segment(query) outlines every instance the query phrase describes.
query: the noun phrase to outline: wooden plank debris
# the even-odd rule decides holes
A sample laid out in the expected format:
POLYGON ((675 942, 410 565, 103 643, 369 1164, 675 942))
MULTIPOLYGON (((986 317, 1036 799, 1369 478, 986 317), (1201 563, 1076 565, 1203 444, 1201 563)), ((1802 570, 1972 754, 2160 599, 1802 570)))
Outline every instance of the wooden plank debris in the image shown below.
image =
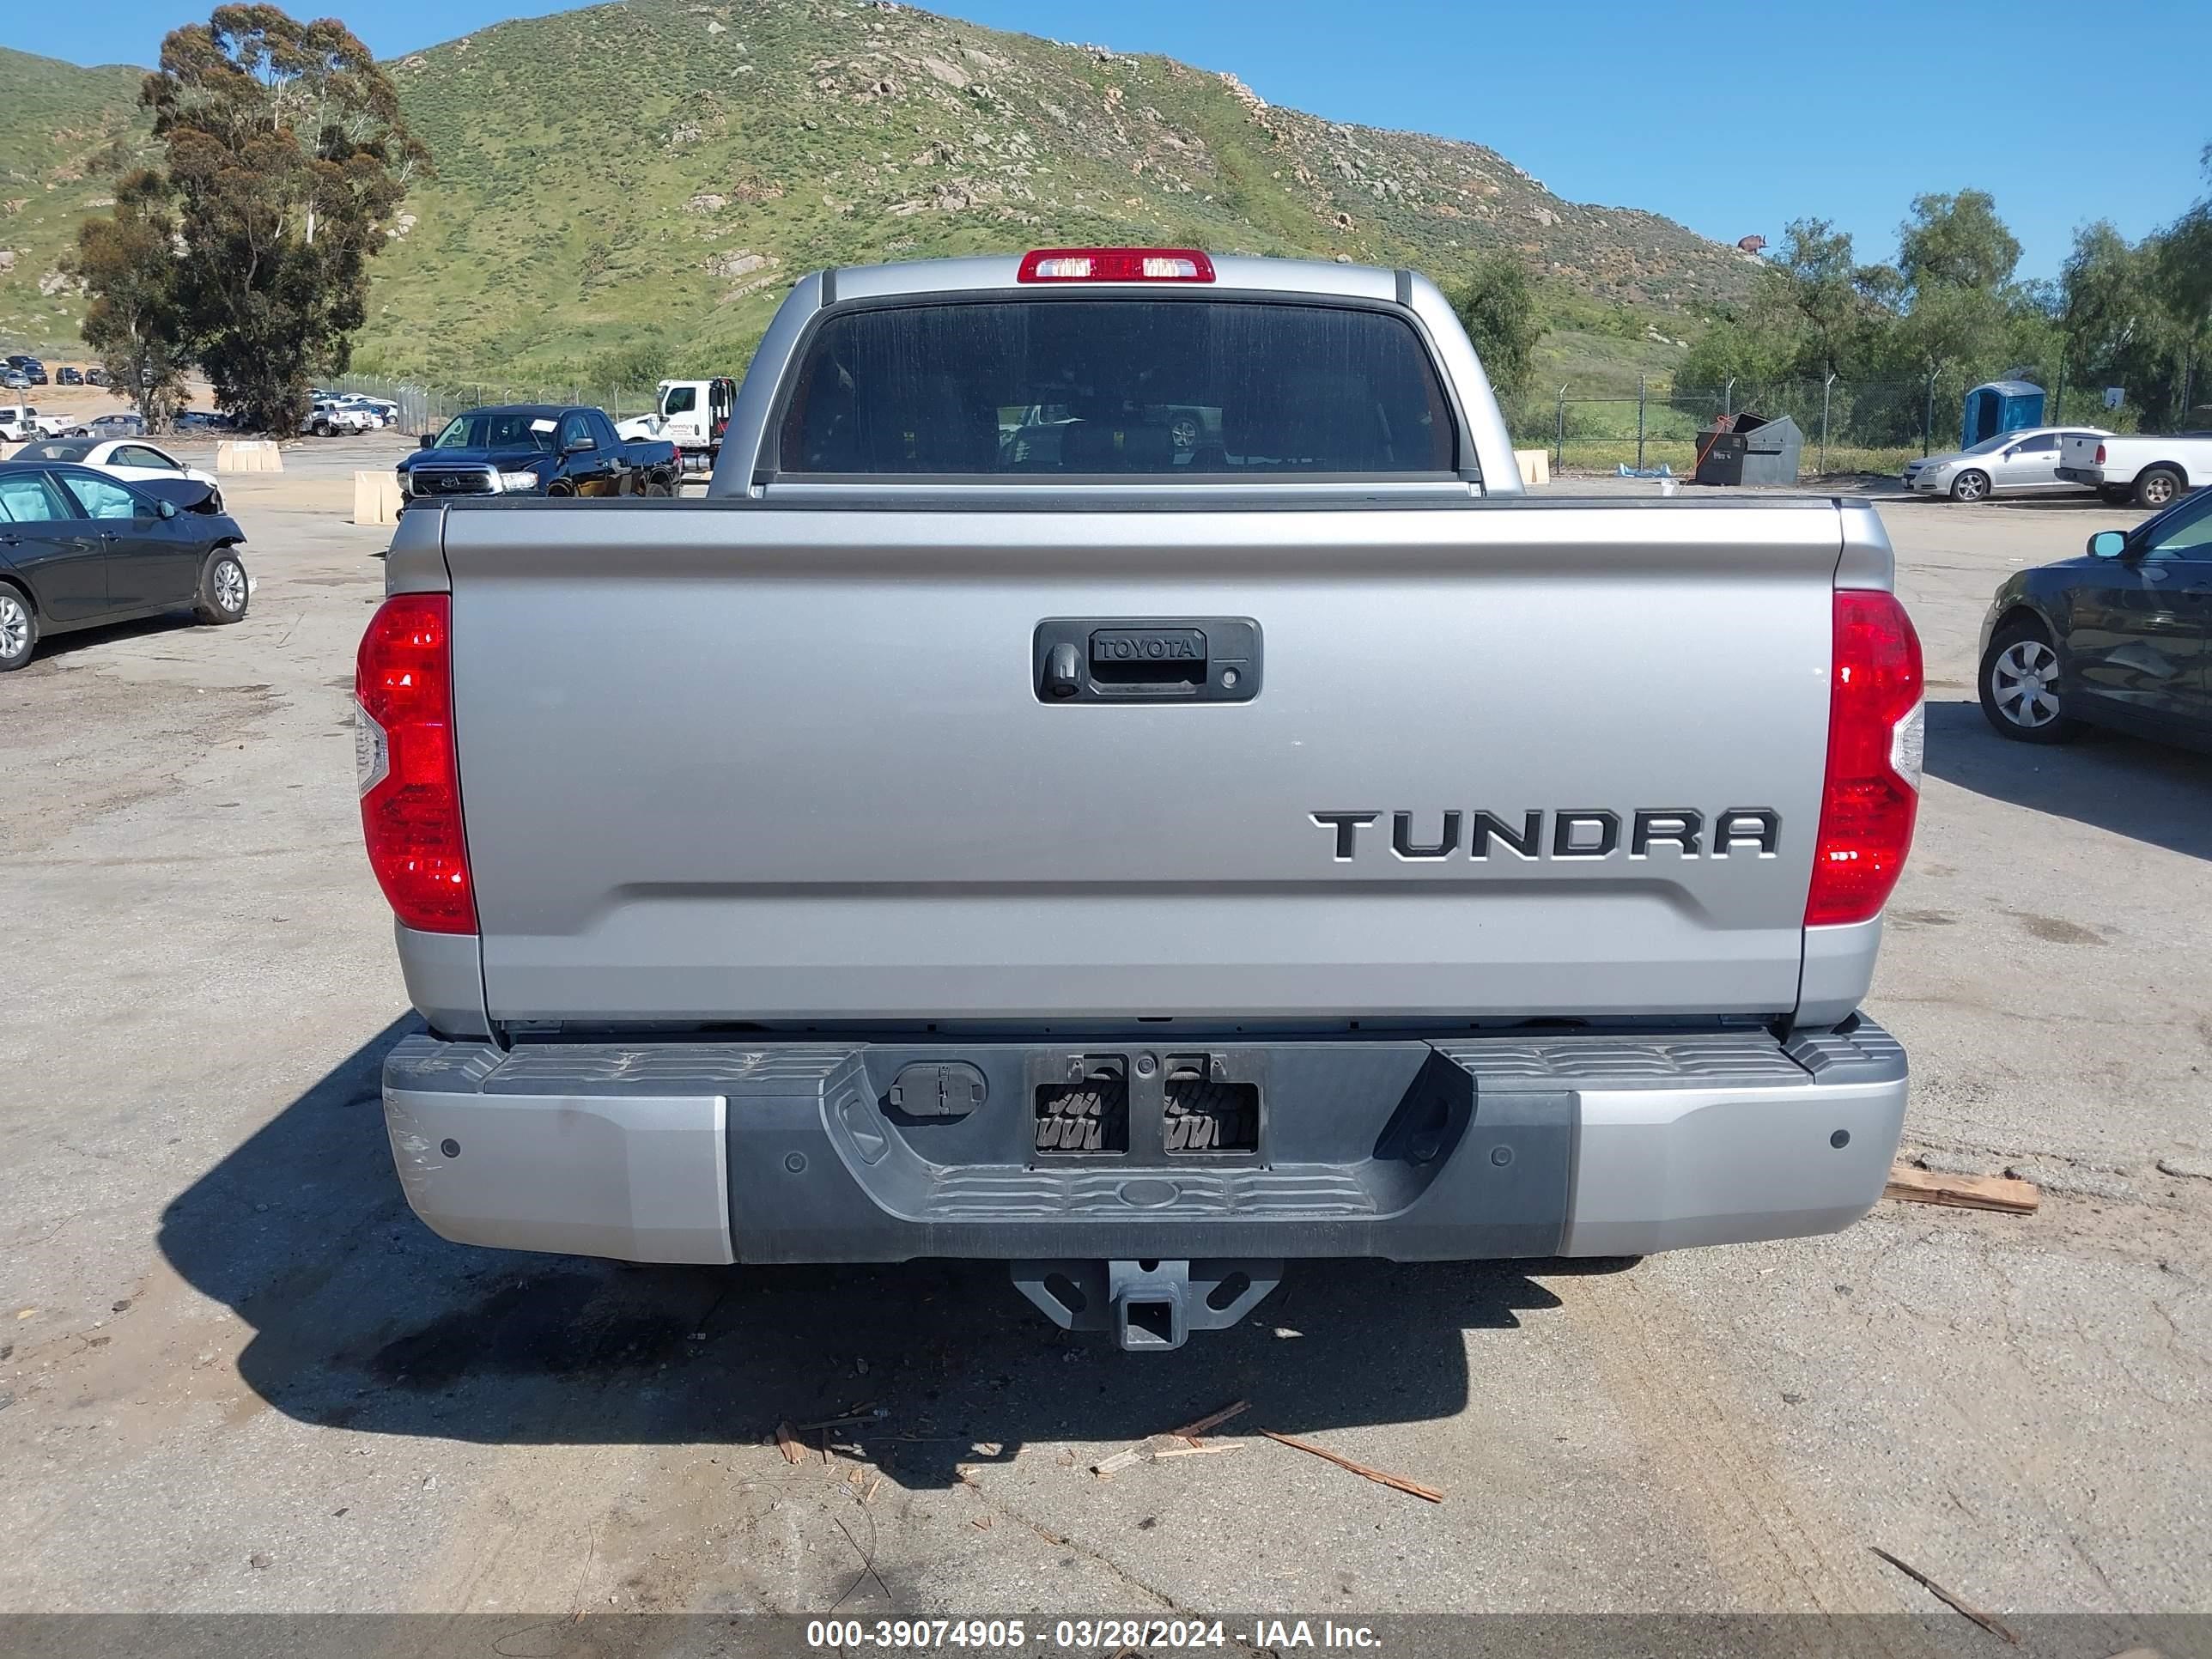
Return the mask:
POLYGON ((1158 1459, 1233 1451, 1236 1447, 1211 1447, 1201 1444, 1198 1437, 1250 1408, 1249 1401, 1238 1400, 1179 1429, 1151 1437, 1091 1466, 1093 1475, 1108 1480, 1122 1471, 1158 1459))
POLYGON ((1311 1442, 1262 1429, 1264 1437, 1321 1458, 1359 1476, 1433 1504, 1442 1504, 1445 1495, 1440 1491, 1400 1476, 1364 1466, 1311 1442))
POLYGON ((1194 1422, 1171 1431, 1176 1436, 1195 1442, 1199 1437, 1218 1427, 1224 1423, 1249 1409, 1249 1401, 1238 1400, 1194 1422))
POLYGON ((2021 1644, 2021 1637, 1996 1616, 1978 1607, 1946 1589, 1934 1579, 1889 1552, 1876 1547, 1869 1547, 1873 1554, 1917 1582, 1948 1605, 1978 1625, 2015 1646, 2021 1644))
POLYGON ((1239 1449, 1236 1446, 1200 1445, 1178 1434, 1157 1434, 1091 1467, 1092 1474, 1106 1480, 1132 1468, 1164 1458, 1222 1454, 1239 1449))
POLYGON ((802 1434, 860 1423, 881 1419, 890 1415, 886 1408, 864 1405, 855 1407, 844 1414, 794 1425, 794 1431, 802 1434))
POLYGON ((1900 1162, 1893 1166, 1883 1196, 1901 1200, 2019 1214, 2033 1213, 2039 1206, 2039 1189, 2033 1182, 2010 1178, 1970 1176, 1927 1170, 1900 1162))

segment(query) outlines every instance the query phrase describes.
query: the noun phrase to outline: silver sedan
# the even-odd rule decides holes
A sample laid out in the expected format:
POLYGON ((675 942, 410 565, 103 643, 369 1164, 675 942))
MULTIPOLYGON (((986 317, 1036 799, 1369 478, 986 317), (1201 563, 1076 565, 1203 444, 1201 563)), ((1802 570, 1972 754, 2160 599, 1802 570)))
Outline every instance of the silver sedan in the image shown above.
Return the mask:
POLYGON ((1999 434, 1963 451, 1932 456, 1907 464, 1901 478, 1906 489, 1915 493, 1947 495, 1958 502, 1978 502, 2000 494, 2043 495, 2082 491, 2082 487, 2056 477, 2061 457, 2061 440, 2067 436, 2111 435, 2097 428, 2039 428, 1999 434))

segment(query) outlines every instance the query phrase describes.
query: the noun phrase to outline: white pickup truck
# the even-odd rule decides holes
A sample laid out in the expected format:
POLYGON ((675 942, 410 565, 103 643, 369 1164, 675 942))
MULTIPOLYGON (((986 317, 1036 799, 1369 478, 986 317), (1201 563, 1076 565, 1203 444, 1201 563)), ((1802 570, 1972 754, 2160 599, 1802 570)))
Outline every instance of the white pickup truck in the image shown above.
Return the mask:
POLYGON ((35 407, 26 404, 0 404, 0 441, 22 442, 58 435, 75 423, 70 417, 40 415, 35 407))
POLYGON ((2181 494, 2212 482, 2212 431, 2166 436, 2139 434, 2069 436, 2063 441, 2057 478, 2093 488, 2114 505, 2128 501, 2154 510, 2163 508, 2181 494))
POLYGON ((390 1145, 412 1207, 445 1237, 479 1245, 700 1263, 992 1259, 1056 1322, 1154 1349, 1242 1318, 1295 1257, 1607 1257, 1838 1230, 1876 1200, 1899 1140, 1908 1085, 1902 1048, 1859 1011, 1917 808, 1922 657, 1873 508, 1825 498, 1528 500, 1486 377, 1445 298, 1416 273, 1168 249, 1059 249, 812 274, 797 283, 753 359, 706 499, 571 504, 502 495, 425 501, 396 531, 356 681, 364 831, 422 1030, 391 1050, 382 1075, 390 1145))

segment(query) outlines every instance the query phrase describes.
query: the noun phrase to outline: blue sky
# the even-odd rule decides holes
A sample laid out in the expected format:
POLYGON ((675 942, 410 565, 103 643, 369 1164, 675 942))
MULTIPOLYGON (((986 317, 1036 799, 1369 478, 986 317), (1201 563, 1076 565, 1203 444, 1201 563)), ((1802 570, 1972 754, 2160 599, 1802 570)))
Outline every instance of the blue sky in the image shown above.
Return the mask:
MULTIPOLYGON (((1790 0, 1723 3, 1498 3, 1497 0, 947 0, 933 8, 996 27, 1174 56, 1206 68, 1233 70, 1266 99, 1340 120, 1432 131, 1488 144, 1571 199, 1654 210, 1723 240, 1756 231, 1777 243, 1789 219, 1825 216, 1854 233, 1861 259, 1892 257, 1897 225, 1916 192, 1989 188, 2024 246, 2023 275, 2053 276, 2077 225, 2107 216, 2134 238, 2172 218, 2206 189, 2198 157, 2212 137, 2212 105, 2203 97, 2203 66, 2212 60, 2212 6, 2203 0, 2121 0, 2086 10, 2058 1, 1959 6, 1872 0, 1814 8, 1790 0)), ((0 8, 0 44, 81 62, 152 62, 164 31, 207 9, 131 0, 93 5, 38 4, 0 8)), ((392 54, 448 39, 507 16, 566 8, 498 0, 325 0, 304 14, 333 6, 380 53, 392 54)))

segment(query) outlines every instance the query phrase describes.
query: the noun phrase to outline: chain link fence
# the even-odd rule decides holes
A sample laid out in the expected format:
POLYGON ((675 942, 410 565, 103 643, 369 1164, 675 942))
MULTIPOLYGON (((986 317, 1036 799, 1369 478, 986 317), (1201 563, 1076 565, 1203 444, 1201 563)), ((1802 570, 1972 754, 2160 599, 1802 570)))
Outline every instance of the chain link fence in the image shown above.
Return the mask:
MULTIPOLYGON (((1563 386, 1549 400, 1534 394, 1516 409, 1511 424, 1517 446, 1550 449, 1554 469, 1611 471, 1624 465, 1641 471, 1665 466, 1679 476, 1695 469, 1700 432, 1723 414, 1792 418, 1803 435, 1803 474, 1896 474, 1909 459, 1958 447, 1967 384, 1941 375, 1915 380, 1735 380, 1719 385, 1679 385, 1656 375, 1644 380, 1636 396, 1590 396, 1563 386)), ((2064 396, 2065 415, 2084 424, 2112 425, 2113 420, 2094 390, 2064 396)), ((2056 424, 2063 418, 2055 407, 2046 411, 2046 421, 2056 424)))
MULTIPOLYGON (((1700 432, 1722 415, 1789 416, 1802 432, 1804 476, 1898 473, 1908 459, 1957 447, 1966 386, 1954 376, 1884 380, 1736 380, 1717 385, 1680 385, 1656 374, 1641 382, 1637 395, 1590 395, 1564 386, 1550 398, 1532 394, 1513 411, 1510 424, 1516 447, 1550 449, 1555 470, 1583 471, 1666 468, 1685 476, 1695 468, 1700 432)), ((517 402, 599 405, 615 420, 654 410, 659 388, 649 383, 594 386, 579 382, 470 380, 436 386, 370 375, 349 374, 326 383, 325 390, 364 393, 398 404, 401 431, 434 434, 456 413, 489 404, 517 402)), ((2062 389, 2045 417, 2053 424, 2069 417, 2085 425, 2117 425, 2094 388, 2062 389)))
POLYGON ((404 432, 434 434, 455 415, 473 408, 514 403, 599 406, 615 421, 656 410, 659 387, 652 383, 597 386, 574 382, 501 381, 487 379, 434 386, 373 375, 346 374, 319 384, 322 391, 357 393, 395 403, 399 408, 398 428, 404 432))
MULTIPOLYGON (((1732 382, 1717 386, 1679 386, 1655 375, 1644 382, 1637 397, 1582 395, 1565 387, 1547 403, 1532 397, 1511 422, 1517 446, 1552 449, 1555 468, 1588 471, 1666 466, 1682 475, 1694 469, 1699 431, 1719 415, 1747 412, 1793 417, 1804 434, 1807 473, 1897 471, 1907 459, 1954 445, 1965 387, 1946 390, 1926 380, 1732 382)), ((398 404, 402 431, 433 434, 454 415, 469 409, 508 402, 599 405, 616 420, 654 410, 659 388, 650 384, 601 386, 485 379, 436 386, 371 375, 349 374, 326 383, 325 390, 364 393, 398 404)))

